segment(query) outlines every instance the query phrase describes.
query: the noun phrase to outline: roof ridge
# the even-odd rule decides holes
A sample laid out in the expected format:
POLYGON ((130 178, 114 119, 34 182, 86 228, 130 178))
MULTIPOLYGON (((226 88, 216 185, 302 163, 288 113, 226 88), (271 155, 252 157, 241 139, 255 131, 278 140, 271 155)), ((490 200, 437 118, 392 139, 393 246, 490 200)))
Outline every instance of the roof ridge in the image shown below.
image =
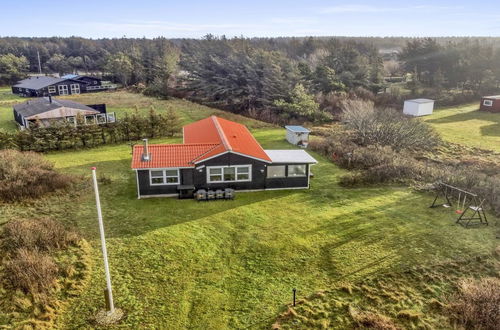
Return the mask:
POLYGON ((205 152, 192 159, 190 162, 193 163, 197 160, 201 158, 202 157, 215 149, 221 145, 222 144, 217 144, 215 145, 211 148, 205 152))
POLYGON ((218 120, 218 117, 212 115, 211 118, 214 123, 215 126, 223 144, 226 150, 231 151, 232 151, 232 148, 218 120))

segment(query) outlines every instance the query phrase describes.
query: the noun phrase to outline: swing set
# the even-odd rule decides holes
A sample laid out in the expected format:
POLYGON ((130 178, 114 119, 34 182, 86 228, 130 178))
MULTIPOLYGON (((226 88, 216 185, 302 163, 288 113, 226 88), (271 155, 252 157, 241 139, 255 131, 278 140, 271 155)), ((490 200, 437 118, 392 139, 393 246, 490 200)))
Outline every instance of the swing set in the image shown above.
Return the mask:
POLYGON ((438 182, 435 184, 436 196, 430 208, 433 208, 441 206, 447 208, 453 207, 452 201, 456 196, 456 208, 455 213, 459 215, 455 222, 467 228, 471 225, 488 225, 488 223, 483 206, 485 199, 480 199, 477 194, 470 192, 442 182, 438 182), (441 204, 437 203, 441 197, 445 202, 441 204))

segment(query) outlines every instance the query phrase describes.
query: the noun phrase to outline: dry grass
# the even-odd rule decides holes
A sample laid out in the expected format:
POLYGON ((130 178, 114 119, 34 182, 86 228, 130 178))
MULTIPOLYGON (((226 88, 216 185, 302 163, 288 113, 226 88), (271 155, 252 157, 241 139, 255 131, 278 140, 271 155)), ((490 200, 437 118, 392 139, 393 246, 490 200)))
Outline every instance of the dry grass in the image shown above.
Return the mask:
POLYGON ((458 292, 452 296, 451 302, 449 308, 455 320, 467 329, 499 329, 500 323, 500 279, 490 277, 478 280, 472 279, 467 279, 460 281, 458 292))
POLYGON ((70 245, 74 245, 79 241, 79 236, 74 232, 68 230, 59 222, 49 218, 42 218, 38 219, 18 219, 8 222, 4 227, 2 235, 4 249, 12 251, 23 248, 32 250, 47 251, 57 248, 65 248, 70 245))
POLYGON ((353 308, 350 308, 349 312, 357 328, 366 329, 391 330, 396 330, 397 328, 391 319, 383 315, 371 312, 363 311, 359 311, 353 308))
POLYGON ((27 293, 31 293, 33 296, 37 296, 43 300, 55 284, 58 271, 58 267, 57 266, 51 257, 36 250, 30 250, 25 248, 21 248, 16 251, 12 258, 5 263, 5 273, 7 278, 14 288, 22 290, 27 293))
POLYGON ((70 176, 61 174, 55 171, 52 164, 40 155, 32 152, 21 152, 13 150, 0 150, 0 180, 2 183, 0 186, 0 200, 9 201, 16 201, 28 198, 37 198, 49 192, 68 187, 74 181, 70 176))

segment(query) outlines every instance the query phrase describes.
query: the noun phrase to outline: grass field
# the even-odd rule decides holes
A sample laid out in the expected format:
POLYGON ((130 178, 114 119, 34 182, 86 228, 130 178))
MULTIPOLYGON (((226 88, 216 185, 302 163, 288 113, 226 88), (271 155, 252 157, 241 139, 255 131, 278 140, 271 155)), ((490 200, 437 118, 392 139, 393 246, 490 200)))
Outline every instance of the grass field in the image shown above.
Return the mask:
MULTIPOLYGON (((443 208, 429 209, 433 196, 397 186, 368 187, 348 189, 338 186, 338 177, 345 172, 326 159, 313 153, 320 163, 313 167, 314 176, 310 190, 275 191, 240 193, 234 201, 216 201, 207 203, 166 198, 136 200, 135 179, 130 167, 130 146, 124 144, 98 147, 94 149, 51 153, 46 155, 61 171, 82 176, 85 183, 79 193, 56 194, 32 203, 1 205, 0 224, 16 216, 51 215, 65 222, 75 225, 92 246, 90 280, 79 296, 66 298, 56 325, 64 329, 93 328, 92 318, 98 310, 104 307, 103 294, 104 282, 94 199, 90 183, 90 166, 97 166, 99 175, 107 176, 112 182, 100 186, 116 305, 127 313, 120 326, 130 328, 211 329, 240 328, 268 328, 291 301, 292 288, 297 288, 300 298, 309 297, 318 291, 341 287, 363 288, 359 281, 389 279, 388 275, 438 264, 446 264, 490 254, 496 244, 494 226, 467 230, 454 224, 455 212, 443 208)), ((110 110, 123 114, 138 105, 143 112, 152 104, 159 109, 172 105, 186 123, 220 111, 178 100, 162 101, 123 92, 80 95, 76 98, 85 103, 107 102, 110 110)), ((394 303, 393 296, 378 295, 378 308, 398 313, 410 308, 413 313, 425 314, 427 310, 421 299, 413 299, 426 289, 408 284, 406 289, 412 291, 401 304, 394 303)), ((284 140, 284 130, 241 117, 237 121, 247 122, 264 148, 292 148, 284 140)), ((329 325, 349 323, 349 306, 370 307, 358 295, 343 300, 338 311, 318 318, 331 319, 329 325)), ((431 315, 425 318, 402 319, 400 323, 408 327, 443 326, 444 315, 431 315)), ((431 293, 426 293, 426 299, 442 299, 452 283, 444 277, 450 268, 434 271, 443 278, 443 284, 436 284, 431 293)), ((484 265, 473 269, 454 267, 455 278, 492 273, 492 269, 484 265)), ((329 309, 338 297, 332 297, 319 302, 311 301, 309 308, 329 309)), ((382 284, 390 294, 399 282, 397 277, 382 284)), ((313 323, 304 320, 290 327, 309 328, 313 323)), ((152 142, 179 142, 177 138, 157 140, 152 142)), ((6 322, 14 323, 20 320, 14 316, 6 322)))
POLYGON ((458 107, 454 107, 439 109, 434 111, 433 115, 424 118, 426 121, 434 126, 444 139, 451 142, 493 151, 500 152, 500 113, 492 113, 478 110, 478 103, 458 107))

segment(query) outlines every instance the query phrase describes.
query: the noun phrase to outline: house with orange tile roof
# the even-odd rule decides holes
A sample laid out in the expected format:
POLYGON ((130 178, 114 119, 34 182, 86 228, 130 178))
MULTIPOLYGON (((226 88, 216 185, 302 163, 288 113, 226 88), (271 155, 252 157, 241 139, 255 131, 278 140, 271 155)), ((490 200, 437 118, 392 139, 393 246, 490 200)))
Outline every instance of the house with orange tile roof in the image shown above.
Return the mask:
POLYGON ((134 146, 131 166, 136 175, 137 191, 138 198, 169 196, 192 196, 193 192, 199 189, 213 190, 230 188, 236 190, 244 191, 278 189, 309 189, 310 166, 318 162, 304 150, 264 150, 245 125, 214 116, 183 126, 183 144, 163 144, 149 145, 146 139, 143 144, 134 146))

